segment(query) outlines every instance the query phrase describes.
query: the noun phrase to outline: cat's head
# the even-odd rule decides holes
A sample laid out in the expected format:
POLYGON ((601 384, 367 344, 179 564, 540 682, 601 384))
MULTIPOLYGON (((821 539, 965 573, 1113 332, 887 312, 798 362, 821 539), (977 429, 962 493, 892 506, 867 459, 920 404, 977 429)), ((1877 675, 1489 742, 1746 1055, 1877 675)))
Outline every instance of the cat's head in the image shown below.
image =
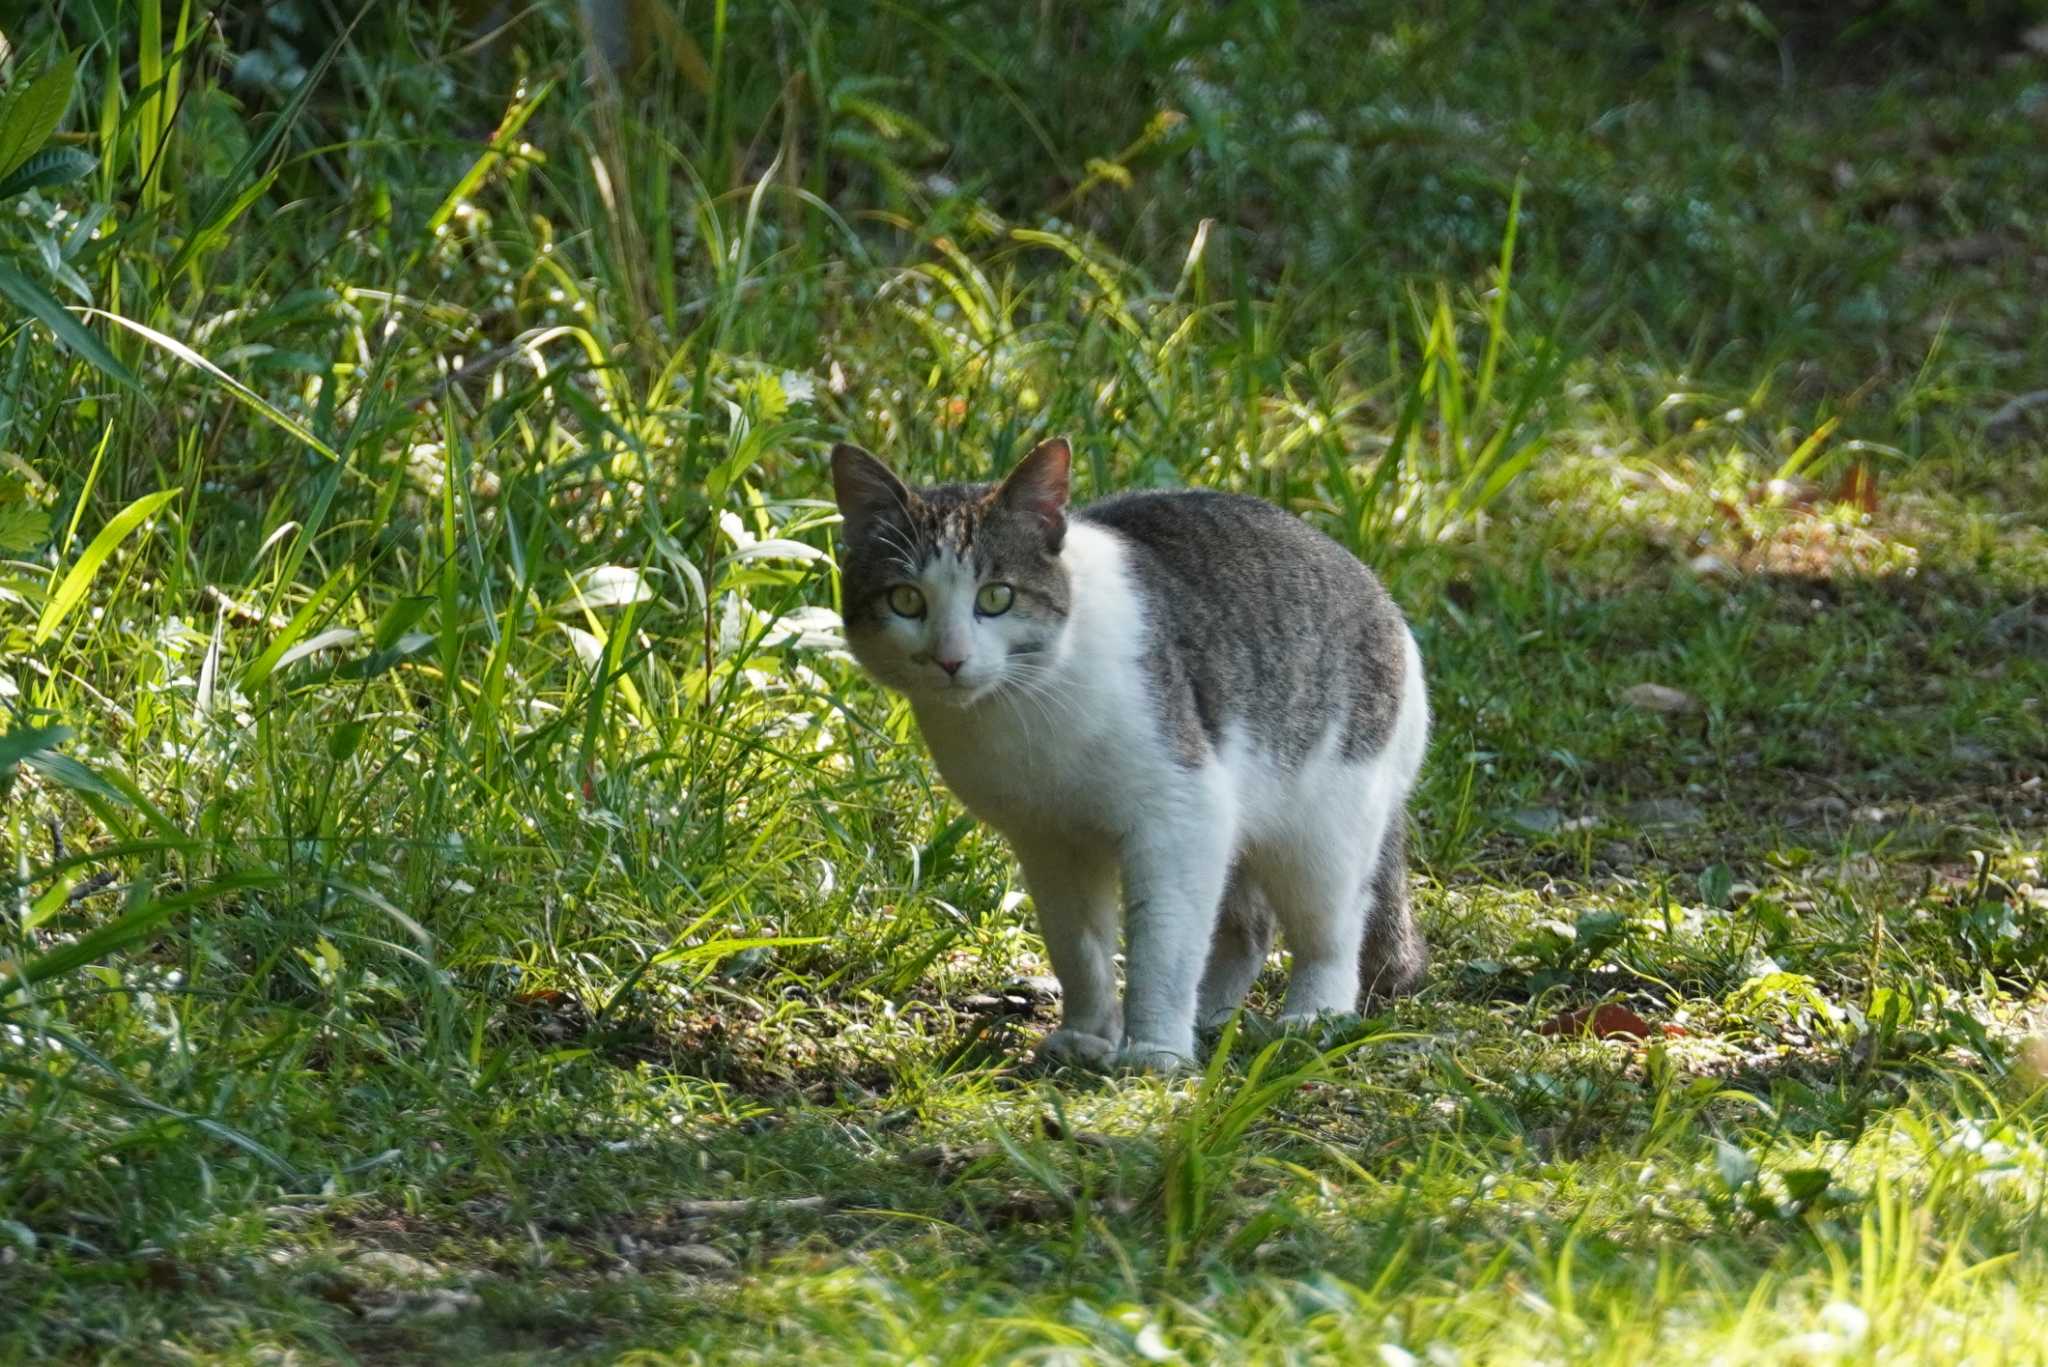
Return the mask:
POLYGON ((952 485, 912 489, 864 449, 841 444, 832 452, 835 493, 844 519, 840 585, 847 638, 855 656, 879 681, 920 701, 965 707, 1008 686, 1027 688, 1048 663, 1066 622, 1070 598, 1068 575, 1060 556, 1066 535, 1071 451, 1063 438, 1039 444, 1000 485, 952 485))

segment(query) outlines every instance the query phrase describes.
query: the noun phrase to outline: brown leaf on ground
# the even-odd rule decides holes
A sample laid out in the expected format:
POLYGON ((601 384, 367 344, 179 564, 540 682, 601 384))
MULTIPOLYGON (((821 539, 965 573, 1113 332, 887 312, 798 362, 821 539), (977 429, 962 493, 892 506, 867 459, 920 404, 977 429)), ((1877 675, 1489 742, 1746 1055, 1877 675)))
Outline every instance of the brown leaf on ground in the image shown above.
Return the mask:
POLYGON ((1550 1037, 1573 1036, 1589 1032, 1599 1039, 1623 1038, 1642 1039, 1652 1035, 1652 1027, 1638 1015, 1627 1008, 1614 1003, 1604 1003, 1595 1007, 1577 1009, 1560 1013, 1537 1027, 1537 1034, 1550 1037))

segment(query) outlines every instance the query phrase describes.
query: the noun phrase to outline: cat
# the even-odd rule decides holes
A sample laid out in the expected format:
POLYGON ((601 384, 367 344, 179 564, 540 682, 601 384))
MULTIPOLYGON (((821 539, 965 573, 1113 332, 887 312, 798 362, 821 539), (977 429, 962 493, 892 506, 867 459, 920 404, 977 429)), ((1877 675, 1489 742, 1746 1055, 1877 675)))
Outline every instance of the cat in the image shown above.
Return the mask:
POLYGON ((1057 438, 1040 444, 999 484, 911 488, 866 450, 840 444, 831 458, 844 547, 839 566, 845 636, 854 658, 881 684, 906 696, 942 779, 974 815, 1001 832, 1018 857, 1062 991, 1062 1022, 1040 1049, 1055 1061, 1170 1071, 1194 1059, 1197 1029, 1227 1021, 1264 965, 1277 924, 1293 955, 1282 1024, 1356 1010, 1362 992, 1383 997, 1412 990, 1427 964, 1408 898, 1404 812, 1427 746, 1429 712, 1419 652, 1405 619, 1376 577, 1338 544, 1273 505, 1249 496, 1194 490, 1123 493, 1070 510, 1070 444, 1057 438), (1128 992, 1120 1007, 1115 976, 1122 883, 1128 992))

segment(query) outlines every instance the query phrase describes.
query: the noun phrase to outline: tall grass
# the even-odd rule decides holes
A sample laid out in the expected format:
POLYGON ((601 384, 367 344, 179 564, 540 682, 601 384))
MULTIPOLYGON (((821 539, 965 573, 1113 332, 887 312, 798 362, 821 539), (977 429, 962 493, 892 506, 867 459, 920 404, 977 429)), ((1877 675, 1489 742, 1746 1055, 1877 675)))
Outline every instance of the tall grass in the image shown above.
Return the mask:
MULTIPOLYGON (((576 24, 542 6, 492 46, 441 9, 406 2, 227 35, 203 6, 66 3, 16 34, 9 92, 73 69, 51 141, 78 179, 23 188, 0 242, 0 944, 0 1233, 66 1241, 63 1258, 134 1250, 186 1215, 393 1184, 407 1202, 457 1173, 518 1171, 521 1138, 576 1130, 630 1069, 636 1105, 715 1115, 742 1089, 866 1075, 858 1011, 890 1012, 906 1107, 998 1086, 981 1045, 911 1012, 1024 957, 1007 856, 933 790, 902 707, 862 681, 842 651, 823 450, 851 438, 928 479, 987 479, 1045 435, 1074 437, 1083 492, 1186 483, 1255 491, 1314 521, 1408 586, 1442 581, 1601 403, 1647 439, 1721 443, 1743 418, 1679 425, 1677 371, 1714 371, 1721 321, 1661 322, 1679 288, 1595 271, 1684 227, 1666 205, 1639 223, 1579 179, 1519 172, 1424 99, 1469 59, 1490 82, 1515 55, 1474 41, 1480 7, 1452 5, 1370 42, 1321 43, 1322 11, 1292 3, 1026 8, 999 18, 913 6, 693 9, 647 33, 652 63, 593 74, 576 24), (1639 374, 1588 359, 1621 316, 1674 360, 1639 374), (1609 231, 1560 245, 1574 198, 1609 231)), ((1290 1094, 1335 1076, 1335 1054, 1289 1070, 1277 1045, 1245 1066, 1225 1047, 1134 1182, 1160 1218, 1169 1270, 1203 1269, 1313 1231, 1310 1174, 1248 1157, 1290 1094), (1237 1188, 1272 1179, 1282 1192, 1244 1221, 1237 1188)), ((1561 1307, 1548 1352, 1627 1300, 1617 1275, 1575 1294, 1574 1250, 1529 1236, 1514 1265, 1561 1307)), ((1463 1191, 1524 1135, 1476 1086, 1456 1097, 1491 1128, 1427 1145, 1417 1189, 1463 1191)), ((1483 836, 1488 740, 1446 767, 1430 863, 1468 865, 1483 836)), ((1806 474, 1835 446, 1837 409, 1772 397, 1774 430, 1744 472, 1806 474)), ((1929 1245, 1888 1195, 1845 1288, 1900 1275, 1929 1245)), ((1348 1350, 1393 1307, 1379 1284, 1324 1312, 1275 1301, 1271 1315, 1348 1350)), ((1066 1200, 1076 1261, 1114 1242, 1051 1167, 1031 1176, 1066 1200)), ((1485 677, 1454 703, 1504 732, 1537 727, 1485 677)), ((1755 305, 1704 251, 1680 285, 1755 305)), ((1470 656, 1505 677, 1528 640, 1504 627, 1470 656)), ((1530 616, 1561 633, 1567 612, 1529 569, 1530 616)), ((1197 1335, 1238 1313, 1186 1305, 1178 1324, 1197 1335)), ((1576 661, 1562 710, 1602 676, 1576 661)), ((1776 1322, 1727 1304, 1738 1337, 1776 1322)), ((1407 1235, 1372 1251, 1393 1278, 1407 1235)), ((1796 351, 1801 314, 1765 350, 1796 351)))
MULTIPOLYGON (((50 29, 93 75, 75 106, 115 228, 82 246, 101 337, 145 382, 138 395, 100 392, 61 352, 23 348, 8 397, 45 417, 27 460, 65 532, 19 548, 8 604, 17 779, 34 815, 9 832, 16 963, 4 1007, 43 1041, 24 1070, 64 1113, 130 1093, 80 1091, 79 1059, 293 1144, 262 1111, 317 1050, 344 1073, 378 1060, 437 1088, 504 1076, 492 1026, 508 995, 563 992, 614 1018, 652 991, 686 995, 727 955, 796 962, 875 878, 947 892, 985 867, 915 843, 921 819, 880 799, 904 761, 864 718, 888 714, 838 656, 819 448, 849 434, 934 477, 985 477, 1044 432, 1076 432, 1093 490, 1179 479, 1260 490, 1373 551, 1467 526, 1537 454, 1560 363, 1549 340, 1524 355, 1511 312, 1513 208, 1476 355, 1460 345, 1460 306, 1440 291, 1406 340, 1296 352, 1303 321, 1257 295, 1241 230, 1190 221, 1161 278, 1051 211, 1124 187, 1177 127, 1166 118, 1035 213, 932 186, 913 164, 936 140, 845 58, 825 17, 736 31, 720 9, 701 68, 680 34, 669 76, 585 86, 566 37, 527 28, 539 61, 470 147, 435 135, 418 95, 475 73, 453 57, 403 57, 393 37, 443 32, 411 7, 336 37, 289 88, 235 94, 271 107, 226 147, 205 145, 232 99, 194 13, 144 7, 50 29), (881 235, 852 225, 876 201, 893 204, 881 235), (79 1030, 122 1043, 103 1057, 84 1051, 79 1030), (735 76, 776 51, 780 77, 735 76), (397 148, 424 174, 391 180, 397 148)), ((834 971, 897 981, 963 932, 948 918, 834 949, 834 971)), ((1029 109, 958 32, 904 19, 939 56, 975 71, 1029 121, 1029 109)))

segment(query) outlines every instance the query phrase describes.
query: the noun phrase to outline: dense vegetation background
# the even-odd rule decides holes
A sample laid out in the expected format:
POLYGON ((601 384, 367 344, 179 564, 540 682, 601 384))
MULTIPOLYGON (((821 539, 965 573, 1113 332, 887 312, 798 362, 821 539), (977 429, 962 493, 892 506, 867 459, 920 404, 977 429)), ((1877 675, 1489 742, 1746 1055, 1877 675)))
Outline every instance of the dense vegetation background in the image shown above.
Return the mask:
POLYGON ((6 30, 0 161, 0 1357, 482 1359, 1256 1360, 2037 1360, 2046 1329, 2048 798, 2048 21, 2028 3, 1158 3, 470 6, 61 1, 6 30), (1008 856, 934 786, 902 707, 861 680, 838 643, 824 450, 853 438, 925 477, 983 477, 1057 433, 1074 437, 1082 492, 1178 482, 1258 491, 1338 536, 1383 570, 1423 640, 1439 728, 1417 813, 1418 903, 1438 960, 1421 997, 1314 1039, 1229 1036, 1199 1078, 1102 1078, 1025 1066, 1054 1011, 1008 856))

